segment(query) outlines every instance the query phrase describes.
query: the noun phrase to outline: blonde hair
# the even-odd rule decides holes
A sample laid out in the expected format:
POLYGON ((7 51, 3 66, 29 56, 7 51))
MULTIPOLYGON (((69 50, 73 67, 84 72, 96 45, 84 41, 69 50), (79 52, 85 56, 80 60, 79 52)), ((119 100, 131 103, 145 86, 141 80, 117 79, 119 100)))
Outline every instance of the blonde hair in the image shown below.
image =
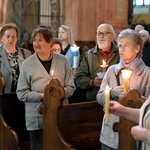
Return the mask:
POLYGON ((74 40, 73 33, 70 27, 65 25, 61 25, 58 30, 61 28, 67 32, 68 36, 68 43, 72 46, 74 46, 74 40))

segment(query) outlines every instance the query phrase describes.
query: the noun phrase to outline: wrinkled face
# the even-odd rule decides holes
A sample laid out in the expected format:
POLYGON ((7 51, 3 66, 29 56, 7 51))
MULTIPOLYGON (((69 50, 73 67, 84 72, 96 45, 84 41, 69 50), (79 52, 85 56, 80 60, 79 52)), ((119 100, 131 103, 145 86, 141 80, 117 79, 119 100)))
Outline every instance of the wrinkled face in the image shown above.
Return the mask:
POLYGON ((17 34, 15 29, 7 29, 4 33, 3 37, 1 39, 2 44, 3 42, 4 47, 9 48, 15 47, 18 39, 17 34))
POLYGON ((52 43, 53 42, 49 42, 49 43, 45 41, 45 40, 42 34, 37 33, 33 39, 33 47, 35 52, 42 55, 49 55, 52 43))
POLYGON ((51 50, 52 48, 52 52, 53 51, 60 54, 61 50, 61 48, 59 44, 53 44, 51 50))
POLYGON ((68 34, 63 28, 59 28, 58 38, 62 41, 68 41, 68 34))
POLYGON ((106 51, 110 50, 111 44, 111 43, 114 39, 114 35, 109 31, 111 30, 109 30, 107 25, 101 25, 103 26, 99 26, 97 30, 97 35, 96 35, 98 47, 103 51, 105 52, 106 51))
POLYGON ((140 50, 140 46, 135 44, 132 38, 130 37, 125 37, 121 38, 118 42, 118 45, 119 49, 120 57, 125 63, 129 63, 133 61, 137 56, 137 55, 140 50))

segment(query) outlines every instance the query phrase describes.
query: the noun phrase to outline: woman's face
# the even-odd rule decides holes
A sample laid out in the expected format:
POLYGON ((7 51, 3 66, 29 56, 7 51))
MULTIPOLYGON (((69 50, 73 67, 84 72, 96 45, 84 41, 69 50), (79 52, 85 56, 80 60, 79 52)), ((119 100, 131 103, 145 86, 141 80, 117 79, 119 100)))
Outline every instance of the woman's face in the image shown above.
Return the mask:
POLYGON ((59 28, 58 38, 62 41, 68 41, 68 34, 63 28, 59 28))
POLYGON ((39 54, 44 55, 44 54, 49 55, 50 54, 50 50, 52 43, 53 42, 49 42, 49 43, 45 41, 45 40, 42 34, 41 33, 37 33, 33 39, 33 47, 35 52, 39 54))
POLYGON ((61 50, 61 48, 59 44, 53 44, 51 50, 52 48, 52 52, 53 51, 60 54, 61 50))
POLYGON ((14 47, 15 49, 16 44, 18 39, 17 34, 15 29, 7 29, 4 33, 3 37, 1 39, 2 44, 3 42, 4 47, 9 48, 10 48, 14 47))
POLYGON ((132 38, 130 37, 125 37, 121 38, 118 42, 118 45, 119 49, 120 57, 125 63, 129 63, 133 61, 137 56, 137 55, 140 50, 140 46, 135 44, 132 38))

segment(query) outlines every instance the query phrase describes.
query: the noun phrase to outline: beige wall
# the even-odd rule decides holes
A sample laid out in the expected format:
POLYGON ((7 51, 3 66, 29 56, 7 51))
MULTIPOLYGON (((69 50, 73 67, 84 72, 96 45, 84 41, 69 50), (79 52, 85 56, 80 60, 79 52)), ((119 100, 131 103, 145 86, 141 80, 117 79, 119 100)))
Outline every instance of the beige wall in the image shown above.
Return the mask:
POLYGON ((108 23, 112 24, 115 29, 116 33, 117 33, 121 30, 128 27, 128 1, 120 0, 71 0, 63 0, 63 5, 62 3, 63 11, 62 13, 63 17, 62 23, 71 27, 74 33, 75 39, 77 41, 95 41, 96 30, 99 24, 104 23, 108 23))

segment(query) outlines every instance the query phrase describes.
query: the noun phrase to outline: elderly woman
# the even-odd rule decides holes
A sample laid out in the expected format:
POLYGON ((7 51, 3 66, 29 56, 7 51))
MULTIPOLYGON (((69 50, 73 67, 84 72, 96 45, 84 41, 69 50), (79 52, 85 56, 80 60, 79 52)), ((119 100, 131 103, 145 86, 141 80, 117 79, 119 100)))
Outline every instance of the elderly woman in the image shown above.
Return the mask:
POLYGON ((27 50, 17 47, 16 44, 19 38, 19 31, 18 27, 14 24, 12 23, 8 23, 1 27, 0 34, 1 45, 0 48, 0 71, 5 79, 6 81, 5 93, 14 92, 16 92, 17 83, 20 69, 24 60, 31 55, 31 52, 27 50))
POLYGON ((139 33, 141 36, 143 40, 144 44, 143 50, 143 54, 142 58, 146 65, 150 67, 150 44, 148 40, 149 40, 150 36, 149 37, 149 32, 146 30, 143 30, 139 31, 139 33))
POLYGON ((54 76, 54 78, 57 78, 60 82, 61 86, 64 87, 65 93, 65 97, 63 101, 64 104, 68 104, 68 97, 72 95, 75 89, 74 81, 72 72, 69 63, 65 57, 56 53, 51 52, 51 48, 53 41, 53 36, 51 31, 47 28, 38 28, 33 31, 32 35, 33 45, 35 53, 28 59, 25 61, 22 67, 19 78, 18 83, 17 89, 17 93, 19 100, 24 102, 25 104, 26 116, 26 127, 30 134, 31 145, 31 149, 41 150, 42 148, 42 127, 43 117, 38 112, 39 107, 43 104, 44 92, 45 87, 50 81, 51 70, 53 70, 54 76))
MULTIPOLYGON (((122 77, 121 70, 125 68, 132 71, 132 73, 130 77, 129 84, 130 88, 137 89, 142 96, 146 99, 150 93, 150 68, 146 66, 142 59, 141 59, 143 44, 142 38, 141 38, 140 34, 135 31, 130 29, 126 29, 126 30, 121 31, 119 35, 118 36, 118 44, 120 57, 120 61, 118 64, 110 66, 107 71, 104 77, 99 91, 97 94, 97 100, 99 104, 104 105, 105 105, 105 92, 106 85, 109 85, 110 89, 110 99, 114 101, 118 101, 119 103, 119 97, 124 94, 123 78, 122 77)), ((119 121, 119 117, 118 117, 111 113, 109 122, 107 122, 103 121, 103 123, 100 137, 100 141, 102 144, 101 150, 107 150, 117 150, 118 148, 118 134, 117 132, 113 132, 112 128, 114 123, 119 121)))

